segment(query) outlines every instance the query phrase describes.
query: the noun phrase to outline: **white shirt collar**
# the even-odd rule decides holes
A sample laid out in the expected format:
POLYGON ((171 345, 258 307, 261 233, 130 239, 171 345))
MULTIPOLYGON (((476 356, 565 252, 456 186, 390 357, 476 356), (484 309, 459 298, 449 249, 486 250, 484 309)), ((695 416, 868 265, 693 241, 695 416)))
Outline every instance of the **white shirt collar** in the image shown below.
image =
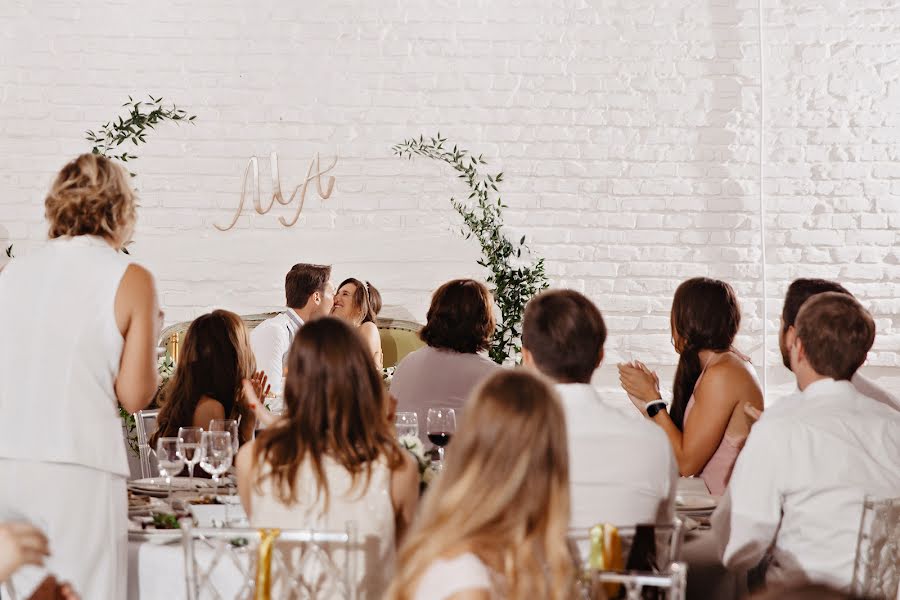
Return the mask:
POLYGON ((303 326, 305 322, 295 310, 291 308, 287 308, 284 314, 288 317, 289 325, 294 333, 299 330, 299 328, 303 326))

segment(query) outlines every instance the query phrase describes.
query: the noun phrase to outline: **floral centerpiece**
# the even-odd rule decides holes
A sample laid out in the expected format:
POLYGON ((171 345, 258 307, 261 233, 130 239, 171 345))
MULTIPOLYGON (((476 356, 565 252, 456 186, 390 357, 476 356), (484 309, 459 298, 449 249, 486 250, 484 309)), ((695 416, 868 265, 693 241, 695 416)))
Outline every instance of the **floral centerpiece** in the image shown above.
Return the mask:
POLYGON ((399 438, 400 445, 412 454, 416 458, 419 470, 420 478, 420 490, 422 493, 433 480, 437 473, 437 471, 430 457, 426 452, 423 443, 417 436, 409 435, 404 435, 399 438))

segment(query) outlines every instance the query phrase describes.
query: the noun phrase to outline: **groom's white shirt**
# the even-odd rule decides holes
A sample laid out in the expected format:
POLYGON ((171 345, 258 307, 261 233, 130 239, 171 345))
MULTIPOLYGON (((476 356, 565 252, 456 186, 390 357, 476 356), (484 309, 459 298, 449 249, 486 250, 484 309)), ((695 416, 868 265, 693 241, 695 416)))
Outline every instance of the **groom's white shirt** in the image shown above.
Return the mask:
POLYGON ((566 417, 570 470, 571 502, 571 527, 587 529, 598 523, 608 523, 620 526, 630 526, 640 523, 671 523, 674 517, 674 507, 678 478, 678 469, 668 437, 660 427, 646 419, 635 418, 602 399, 590 384, 556 384, 556 389, 561 398, 566 417))
POLYGON ((250 338, 251 347, 256 359, 257 369, 264 372, 267 376, 273 392, 277 394, 281 392, 284 363, 294 337, 305 321, 292 309, 288 307, 285 311, 264 321, 251 331, 250 338))

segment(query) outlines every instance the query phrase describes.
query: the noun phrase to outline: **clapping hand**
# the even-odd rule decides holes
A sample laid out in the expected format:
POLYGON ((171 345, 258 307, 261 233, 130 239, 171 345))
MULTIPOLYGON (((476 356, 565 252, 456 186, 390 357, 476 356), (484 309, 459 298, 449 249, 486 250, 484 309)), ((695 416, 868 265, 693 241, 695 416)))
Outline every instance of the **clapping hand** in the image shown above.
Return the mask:
POLYGON ((0 582, 6 581, 16 570, 25 565, 43 566, 45 557, 49 555, 48 540, 42 532, 30 524, 15 522, 0 523, 0 582))
POLYGON ((261 400, 268 394, 270 387, 267 383, 267 378, 265 374, 261 372, 257 372, 250 380, 243 380, 243 385, 244 399, 247 406, 254 414, 259 422, 266 427, 277 421, 277 417, 266 408, 261 400))
POLYGON ((622 363, 618 364, 620 383, 635 407, 643 414, 647 403, 661 398, 658 376, 645 365, 639 361, 633 361, 629 363, 622 363))

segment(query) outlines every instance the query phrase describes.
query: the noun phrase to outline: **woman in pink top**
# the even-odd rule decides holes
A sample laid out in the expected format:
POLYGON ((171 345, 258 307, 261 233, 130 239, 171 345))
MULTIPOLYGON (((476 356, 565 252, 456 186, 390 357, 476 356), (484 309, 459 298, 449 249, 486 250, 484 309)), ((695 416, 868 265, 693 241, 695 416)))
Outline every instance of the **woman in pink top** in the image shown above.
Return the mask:
POLYGON ((751 421, 745 412, 745 404, 761 411, 763 406, 762 390, 748 358, 735 350, 732 345, 740 325, 740 308, 733 289, 726 282, 705 278, 695 278, 683 282, 675 292, 671 315, 673 345, 680 356, 675 378, 673 403, 669 412, 661 408, 658 377, 640 362, 618 366, 623 387, 639 410, 662 427, 670 439, 682 476, 700 475, 713 495, 721 495, 727 485, 733 466, 750 430, 751 421))

